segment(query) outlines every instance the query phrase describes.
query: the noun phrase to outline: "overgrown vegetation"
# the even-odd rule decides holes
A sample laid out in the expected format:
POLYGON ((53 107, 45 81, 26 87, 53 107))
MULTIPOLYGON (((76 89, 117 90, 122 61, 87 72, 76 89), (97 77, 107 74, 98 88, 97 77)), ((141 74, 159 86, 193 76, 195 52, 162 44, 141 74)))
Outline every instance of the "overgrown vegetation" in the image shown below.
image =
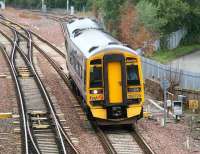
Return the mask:
POLYGON ((196 51, 199 49, 200 49, 200 45, 184 45, 186 46, 181 46, 175 49, 171 50, 169 50, 165 49, 158 52, 154 52, 154 53, 150 58, 160 62, 163 63, 167 63, 175 59, 188 54, 196 51))
POLYGON ((160 32, 162 27, 166 25, 167 24, 167 20, 163 18, 158 16, 159 10, 160 8, 158 6, 154 5, 150 2, 145 0, 141 0, 136 6, 137 11, 139 15, 140 21, 142 23, 146 26, 145 27, 152 31, 156 32, 160 32))
MULTIPOLYGON (((128 44, 134 48, 143 48, 149 53, 155 49, 149 45, 153 41, 157 39, 162 38, 173 32, 183 28, 187 29, 187 35, 181 43, 182 45, 199 44, 200 42, 200 0, 69 0, 70 5, 74 5, 75 9, 81 11, 86 9, 87 10, 92 11, 97 18, 103 18, 107 29, 109 31, 116 37, 122 41, 128 44)), ((7 3, 15 6, 27 8, 41 8, 41 0, 7 0, 7 3)), ((67 0, 44 0, 48 8, 66 8, 67 0)))
POLYGON ((160 35, 165 35, 175 31, 181 28, 186 28, 188 31, 187 35, 183 43, 186 44, 196 43, 200 43, 200 1, 198 0, 141 0, 137 5, 137 7, 139 14, 141 22, 148 28, 151 30, 158 31, 160 32, 160 35))
POLYGON ((127 43, 134 48, 142 47, 141 43, 142 44, 147 44, 144 49, 150 51, 154 50, 153 47, 149 47, 150 41, 160 38, 180 29, 185 28, 188 32, 186 36, 181 43, 183 45, 196 44, 200 43, 200 0, 122 0, 88 0, 87 7, 97 12, 94 14, 98 14, 98 12, 102 12, 106 25, 107 29, 120 39, 127 43))
POLYGON ((120 14, 121 14, 121 18, 119 22, 120 22, 119 27, 119 39, 123 42, 129 44, 133 48, 135 49, 143 47, 144 43, 144 41, 151 40, 153 36, 152 36, 151 32, 150 32, 145 28, 143 24, 141 24, 138 17, 138 13, 134 5, 130 2, 127 2, 123 4, 120 14), (124 9, 125 8, 127 9, 124 9))

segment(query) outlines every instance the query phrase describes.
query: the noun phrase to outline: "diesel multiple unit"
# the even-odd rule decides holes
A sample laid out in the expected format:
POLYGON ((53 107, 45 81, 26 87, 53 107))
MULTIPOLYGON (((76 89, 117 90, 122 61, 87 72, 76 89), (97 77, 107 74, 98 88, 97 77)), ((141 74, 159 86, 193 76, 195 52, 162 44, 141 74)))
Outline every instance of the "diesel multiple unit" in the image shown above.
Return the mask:
POLYGON ((66 58, 69 75, 78 95, 82 98, 82 102, 88 114, 100 124, 131 124, 136 119, 140 118, 143 114, 144 89, 140 58, 135 51, 124 45, 120 42, 101 29, 96 22, 88 18, 84 18, 80 19, 74 19, 67 23, 66 26, 67 54, 66 58))

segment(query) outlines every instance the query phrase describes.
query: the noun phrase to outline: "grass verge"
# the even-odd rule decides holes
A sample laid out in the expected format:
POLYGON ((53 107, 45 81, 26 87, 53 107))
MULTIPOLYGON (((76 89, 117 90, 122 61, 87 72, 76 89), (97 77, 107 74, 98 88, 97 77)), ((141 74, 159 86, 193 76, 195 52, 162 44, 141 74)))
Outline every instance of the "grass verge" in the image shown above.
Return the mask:
POLYGON ((162 63, 167 63, 175 59, 180 57, 194 52, 200 50, 200 45, 198 44, 193 45, 181 46, 175 49, 170 50, 168 49, 164 50, 160 50, 156 52, 151 56, 148 57, 148 58, 158 61, 162 63))

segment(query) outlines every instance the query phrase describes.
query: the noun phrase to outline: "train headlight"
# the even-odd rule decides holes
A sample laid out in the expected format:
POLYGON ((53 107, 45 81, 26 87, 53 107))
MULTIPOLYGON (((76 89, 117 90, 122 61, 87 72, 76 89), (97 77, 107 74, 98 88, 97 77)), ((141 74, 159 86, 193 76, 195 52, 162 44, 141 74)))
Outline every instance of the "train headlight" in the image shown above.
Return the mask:
POLYGON ((128 88, 128 92, 140 92, 141 90, 141 88, 128 88))
POLYGON ((90 94, 103 94, 103 90, 101 89, 97 89, 99 90, 90 90, 90 94))
POLYGON ((98 94, 98 90, 93 90, 93 94, 98 94))

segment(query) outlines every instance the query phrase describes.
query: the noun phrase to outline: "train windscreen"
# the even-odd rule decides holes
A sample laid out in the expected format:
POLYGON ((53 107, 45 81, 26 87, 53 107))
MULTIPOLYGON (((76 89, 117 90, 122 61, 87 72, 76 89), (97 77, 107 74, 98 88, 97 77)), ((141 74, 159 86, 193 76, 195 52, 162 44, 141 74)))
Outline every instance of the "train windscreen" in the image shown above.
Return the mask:
POLYGON ((138 66, 136 65, 128 65, 126 66, 127 70, 127 84, 131 86, 132 85, 140 85, 140 80, 138 70, 138 66))
POLYGON ((102 87, 102 67, 98 67, 94 66, 95 67, 91 67, 90 70, 90 87, 93 88, 98 87, 102 87))

